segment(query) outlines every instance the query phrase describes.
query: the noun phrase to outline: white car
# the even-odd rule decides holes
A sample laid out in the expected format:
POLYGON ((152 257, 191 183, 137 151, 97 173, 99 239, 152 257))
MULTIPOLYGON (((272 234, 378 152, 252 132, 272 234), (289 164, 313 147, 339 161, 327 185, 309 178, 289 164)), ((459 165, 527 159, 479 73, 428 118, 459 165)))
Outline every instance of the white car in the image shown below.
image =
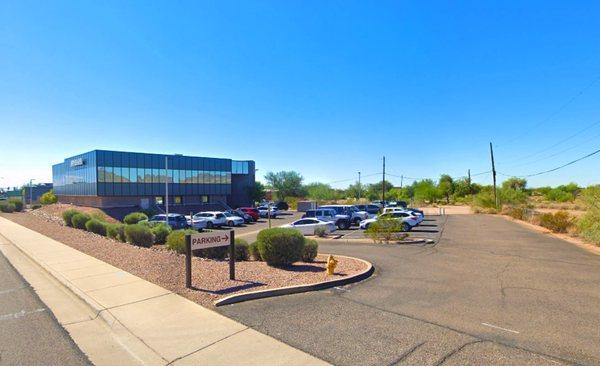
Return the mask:
POLYGON ((276 207, 272 206, 270 208, 266 206, 261 206, 257 208, 259 212, 259 216, 263 218, 267 218, 269 215, 269 210, 270 212, 270 217, 272 218, 276 218, 279 213, 276 207))
POLYGON ((396 219, 401 220, 402 224, 403 231, 410 231, 411 229, 419 224, 419 218, 407 212, 396 211, 380 215, 379 217, 365 220, 360 222, 359 227, 361 229, 368 229, 368 227, 379 219, 396 219))
POLYGON ((231 227, 243 225, 245 222, 244 218, 238 216, 227 212, 222 213, 227 217, 227 226, 231 227))
POLYGON ((332 209, 336 211, 336 215, 347 215, 349 218, 351 223, 357 225, 362 221, 369 218, 368 212, 364 211, 360 211, 356 206, 350 205, 326 205, 318 207, 325 209, 332 209))
POLYGON ((416 217, 416 218, 419 224, 420 223, 424 220, 424 216, 423 214, 412 209, 407 209, 400 207, 387 207, 383 209, 383 214, 387 214, 397 212, 403 212, 416 217))
POLYGON ((204 212, 200 212, 192 216, 193 221, 197 220, 202 219, 206 220, 206 228, 220 227, 226 225, 227 225, 227 216, 223 212, 217 211, 208 211, 204 212))
POLYGON ((205 229, 207 226, 208 221, 206 218, 196 217, 192 217, 189 215, 185 215, 185 217, 188 223, 193 229, 198 230, 205 229))
POLYGON ((299 230, 303 235, 315 235, 315 230, 318 228, 324 228, 326 234, 333 233, 336 229, 335 223, 312 218, 304 218, 282 226, 281 227, 287 228, 291 228, 299 230))

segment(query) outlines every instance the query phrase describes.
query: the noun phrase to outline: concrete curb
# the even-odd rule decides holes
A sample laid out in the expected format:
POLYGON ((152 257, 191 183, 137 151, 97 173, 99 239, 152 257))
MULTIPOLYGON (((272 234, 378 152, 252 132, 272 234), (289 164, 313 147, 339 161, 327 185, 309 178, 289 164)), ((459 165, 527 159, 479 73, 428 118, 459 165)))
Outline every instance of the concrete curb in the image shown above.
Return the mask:
POLYGON ((367 265, 367 269, 362 272, 355 275, 339 279, 320 282, 311 284, 291 286, 272 289, 263 290, 231 295, 214 302, 214 306, 219 306, 232 304, 257 299, 280 296, 298 293, 321 290, 333 287, 346 285, 352 283, 359 282, 371 276, 374 272, 374 266, 369 262, 358 258, 339 255, 335 255, 338 257, 349 258, 363 262, 367 265))

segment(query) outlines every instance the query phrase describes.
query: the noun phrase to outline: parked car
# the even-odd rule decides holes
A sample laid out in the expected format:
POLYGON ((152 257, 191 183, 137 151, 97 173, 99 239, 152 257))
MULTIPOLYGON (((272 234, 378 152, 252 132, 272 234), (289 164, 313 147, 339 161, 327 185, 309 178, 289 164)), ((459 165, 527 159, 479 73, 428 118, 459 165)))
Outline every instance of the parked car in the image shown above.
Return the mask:
POLYGON ((245 222, 244 218, 241 217, 233 214, 229 212, 223 212, 227 219, 226 220, 227 226, 231 227, 243 225, 245 222))
POLYGON ((257 208, 249 207, 242 207, 238 209, 251 216, 254 221, 258 221, 260 217, 260 214, 257 208))
POLYGON ((344 230, 348 229, 351 225, 350 216, 346 215, 338 215, 335 210, 331 209, 318 208, 320 209, 310 210, 306 211, 302 218, 314 218, 318 219, 322 221, 332 222, 340 229, 344 230))
POLYGON ((178 214, 173 213, 168 215, 168 223, 166 214, 160 214, 152 216, 148 221, 150 223, 167 223, 171 228, 175 230, 180 229, 184 229, 190 227, 187 220, 186 220, 185 216, 178 214))
POLYGON ((350 217, 351 224, 358 225, 362 221, 369 218, 369 214, 365 211, 360 211, 356 206, 350 205, 325 205, 318 208, 327 208, 335 210, 337 215, 346 215, 350 217))
POLYGON ((276 218, 279 212, 278 211, 276 207, 272 206, 270 208, 267 206, 261 206, 257 208, 259 212, 260 217, 265 218, 269 216, 269 210, 270 212, 270 217, 272 218, 276 218))
POLYGON ((424 216, 421 210, 406 209, 401 207, 387 207, 383 209, 383 214, 385 214, 395 212, 405 212, 410 214, 416 217, 419 223, 423 222, 424 216))
POLYGON ((381 208, 380 206, 373 204, 363 204, 355 206, 361 211, 365 211, 370 214, 378 214, 381 208))
POLYGON ((320 220, 315 218, 304 218, 282 226, 286 228, 291 228, 299 230, 303 235, 315 235, 315 230, 318 228, 324 228, 326 234, 336 231, 336 227, 334 223, 320 220))
POLYGON ((289 210, 289 206, 286 202, 282 201, 278 201, 280 202, 275 203, 275 207, 280 211, 285 211, 289 210))
POLYGON ((208 221, 204 218, 198 218, 200 217, 193 218, 193 216, 187 215, 185 217, 189 226, 190 227, 195 230, 201 231, 207 227, 207 223, 208 221))
POLYGON ((383 214, 375 218, 365 220, 360 223, 359 228, 363 229, 367 229, 373 223, 380 219, 397 219, 402 221, 402 231, 410 231, 411 229, 419 224, 418 218, 408 212, 396 211, 383 214))
POLYGON ((217 211, 208 211, 204 212, 200 212, 193 215, 192 220, 202 219, 206 219, 206 228, 210 229, 210 228, 223 226, 227 224, 227 216, 223 212, 217 211))
POLYGON ((239 209, 235 209, 237 210, 229 210, 228 212, 233 215, 236 216, 243 218, 245 224, 246 223, 250 223, 254 221, 252 217, 248 214, 239 209))
POLYGON ((401 207, 406 208, 408 204, 404 201, 391 201, 387 203, 386 202, 385 207, 401 207))

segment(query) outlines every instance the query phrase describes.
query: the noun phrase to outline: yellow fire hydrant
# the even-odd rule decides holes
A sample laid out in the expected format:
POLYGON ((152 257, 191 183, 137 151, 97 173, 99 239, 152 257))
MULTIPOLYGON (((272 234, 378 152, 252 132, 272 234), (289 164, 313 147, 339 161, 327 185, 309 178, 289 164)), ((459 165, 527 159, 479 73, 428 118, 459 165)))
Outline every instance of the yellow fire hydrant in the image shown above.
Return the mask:
POLYGON ((335 267, 337 266, 338 260, 337 260, 330 254, 328 257, 326 266, 327 270, 327 275, 333 275, 334 273, 335 267))

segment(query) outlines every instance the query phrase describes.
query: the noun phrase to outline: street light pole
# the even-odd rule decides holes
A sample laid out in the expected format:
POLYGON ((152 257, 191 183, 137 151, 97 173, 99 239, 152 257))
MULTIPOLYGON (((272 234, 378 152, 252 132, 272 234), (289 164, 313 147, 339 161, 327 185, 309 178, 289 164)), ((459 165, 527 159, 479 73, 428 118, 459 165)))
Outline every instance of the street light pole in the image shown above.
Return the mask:
POLYGON ((361 194, 362 187, 361 184, 361 173, 359 170, 358 175, 358 200, 360 204, 361 194))
POLYGON ((33 180, 36 180, 34 179, 30 179, 29 186, 30 190, 29 194, 30 192, 30 205, 31 207, 33 203, 32 198, 32 184, 33 180))
POLYGON ((166 217, 166 221, 168 225, 169 209, 169 198, 168 193, 169 195, 168 188, 169 177, 168 170, 168 156, 165 155, 165 199, 166 217))

